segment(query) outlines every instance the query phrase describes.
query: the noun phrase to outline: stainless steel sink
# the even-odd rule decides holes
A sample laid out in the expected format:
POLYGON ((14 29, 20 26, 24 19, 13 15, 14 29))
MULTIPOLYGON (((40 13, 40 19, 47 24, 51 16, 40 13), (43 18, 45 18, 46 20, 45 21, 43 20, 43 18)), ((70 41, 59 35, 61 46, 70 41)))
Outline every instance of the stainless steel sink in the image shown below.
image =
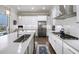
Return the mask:
POLYGON ((31 34, 24 34, 24 35, 15 40, 14 42, 24 42, 29 38, 31 34))

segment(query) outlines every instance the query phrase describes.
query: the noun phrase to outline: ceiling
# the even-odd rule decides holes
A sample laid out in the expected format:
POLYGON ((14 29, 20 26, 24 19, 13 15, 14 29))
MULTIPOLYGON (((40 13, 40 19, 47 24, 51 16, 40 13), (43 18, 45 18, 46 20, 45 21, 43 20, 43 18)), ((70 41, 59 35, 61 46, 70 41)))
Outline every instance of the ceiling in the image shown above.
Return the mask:
POLYGON ((45 14, 46 12, 46 14, 50 12, 49 11, 53 8, 53 5, 10 5, 8 6, 14 9, 19 13, 17 14, 30 13, 30 14, 33 13, 31 14, 36 13, 41 13, 45 14))

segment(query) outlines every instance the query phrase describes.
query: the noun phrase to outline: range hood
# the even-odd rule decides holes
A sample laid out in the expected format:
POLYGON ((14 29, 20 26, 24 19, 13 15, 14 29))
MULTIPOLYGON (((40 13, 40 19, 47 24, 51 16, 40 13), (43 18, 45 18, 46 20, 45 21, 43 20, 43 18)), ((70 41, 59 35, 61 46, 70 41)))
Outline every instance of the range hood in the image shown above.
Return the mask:
POLYGON ((73 6, 71 5, 66 5, 65 7, 62 5, 59 6, 59 11, 63 14, 58 15, 60 16, 55 17, 55 19, 64 19, 76 16, 76 12, 73 12, 73 6))

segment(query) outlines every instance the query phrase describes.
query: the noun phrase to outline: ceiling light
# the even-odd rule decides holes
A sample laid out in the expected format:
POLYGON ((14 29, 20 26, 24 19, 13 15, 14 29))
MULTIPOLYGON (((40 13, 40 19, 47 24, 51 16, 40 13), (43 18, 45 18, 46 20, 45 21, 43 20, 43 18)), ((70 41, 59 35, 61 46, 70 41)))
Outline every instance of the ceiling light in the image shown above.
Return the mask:
POLYGON ((45 10, 47 8, 43 7, 42 9, 45 10))
POLYGON ((6 10, 6 15, 9 15, 10 13, 10 11, 8 10, 6 10))
POLYGON ((19 16, 19 19, 21 19, 21 16, 19 16))
POLYGON ((35 7, 32 7, 32 11, 34 8, 35 7))

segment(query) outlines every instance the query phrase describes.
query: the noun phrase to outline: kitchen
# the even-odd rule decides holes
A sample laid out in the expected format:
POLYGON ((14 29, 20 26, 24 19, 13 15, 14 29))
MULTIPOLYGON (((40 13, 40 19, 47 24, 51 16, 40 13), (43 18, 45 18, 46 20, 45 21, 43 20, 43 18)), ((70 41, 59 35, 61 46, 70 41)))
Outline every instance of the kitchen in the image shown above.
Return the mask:
POLYGON ((0 14, 1 14, 0 19, 2 19, 0 23, 1 23, 0 30, 0 54, 78 54, 79 52, 79 48, 78 44, 79 45, 78 41, 79 35, 78 25, 79 21, 78 18, 79 20, 79 6, 77 5, 7 5, 5 6, 0 6, 0 12, 1 10, 0 14), (64 33, 68 36, 64 38, 59 37, 61 36, 60 35, 61 28, 64 28, 64 33), (4 20, 4 15, 6 15, 5 18, 7 20, 4 24, 3 22, 6 20, 4 20), (21 39, 21 41, 17 41, 19 40, 21 39), (1 13, 2 11, 4 13, 1 13), (3 27, 4 29, 4 30, 2 29, 3 27), (3 18, 1 18, 2 17, 3 15, 3 18), (6 25, 4 26, 1 25, 6 25), (40 45, 39 43, 40 40, 40 45), (53 51, 52 53, 50 52, 53 51), (29 34, 29 38, 28 36, 29 34), (49 47, 50 45, 50 49, 49 47))

